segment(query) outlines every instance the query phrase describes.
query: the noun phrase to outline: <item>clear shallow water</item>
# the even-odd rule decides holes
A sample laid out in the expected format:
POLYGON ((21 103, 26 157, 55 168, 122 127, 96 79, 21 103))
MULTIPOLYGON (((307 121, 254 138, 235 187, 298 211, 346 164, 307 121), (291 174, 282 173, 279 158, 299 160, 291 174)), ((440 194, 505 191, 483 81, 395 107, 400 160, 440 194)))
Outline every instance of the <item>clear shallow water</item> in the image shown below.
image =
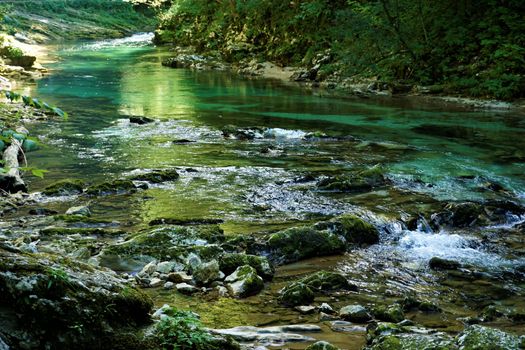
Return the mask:
MULTIPOLYGON (((512 198, 525 199, 525 117, 508 112, 474 112, 425 104, 413 99, 348 99, 320 96, 273 81, 245 79, 226 72, 199 72, 161 67, 160 61, 171 53, 166 49, 146 45, 149 35, 58 47, 58 61, 51 66, 53 72, 34 87, 32 94, 55 104, 70 113, 69 121, 36 123, 29 129, 42 137, 45 147, 29 155, 30 165, 49 170, 45 179, 31 178, 31 190, 38 190, 59 179, 78 178, 95 183, 149 169, 178 167, 182 176, 177 182, 159 185, 135 194, 94 199, 90 204, 95 217, 114 220, 124 226, 141 226, 158 217, 195 218, 224 218, 226 234, 248 233, 276 229, 345 212, 356 212, 382 227, 394 225, 401 214, 434 205, 436 201, 498 199, 501 195, 479 189, 488 179, 504 186, 512 198), (317 192, 313 182, 294 182, 309 172, 317 176, 367 168, 377 164, 384 166, 394 187, 361 195, 342 195, 317 192), (229 123, 244 127, 266 127, 271 129, 250 142, 223 139, 220 129, 229 123), (342 140, 303 140, 305 133, 318 131, 346 139, 342 140), (140 126, 128 123, 128 115, 143 115, 156 119, 154 123, 140 126), (172 142, 181 139, 196 141, 185 145, 172 142), (270 145, 271 152, 260 152, 270 145)), ((363 274, 375 275, 378 265, 401 278, 386 278, 394 286, 421 291, 428 287, 429 294, 433 294, 434 280, 423 267, 433 255, 455 259, 484 268, 504 268, 520 261, 485 249, 477 233, 407 231, 398 226, 391 237, 385 233, 385 243, 370 250, 353 253, 339 262, 339 269, 349 272, 363 267, 363 274), (375 261, 380 256, 388 261, 375 261)), ((62 198, 47 204, 61 212, 74 204, 83 204, 83 198, 62 198)), ((284 312, 280 319, 289 319, 290 315, 284 312)))

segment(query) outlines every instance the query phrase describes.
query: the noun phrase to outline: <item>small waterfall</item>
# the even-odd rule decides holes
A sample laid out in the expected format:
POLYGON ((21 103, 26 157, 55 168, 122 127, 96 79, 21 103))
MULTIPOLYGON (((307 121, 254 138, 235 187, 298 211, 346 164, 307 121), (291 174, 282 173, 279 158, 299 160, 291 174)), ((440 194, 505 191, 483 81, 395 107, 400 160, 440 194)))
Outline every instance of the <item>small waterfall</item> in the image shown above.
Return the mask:
POLYGON ((154 34, 150 32, 146 33, 138 33, 128 37, 122 38, 102 40, 91 43, 84 44, 77 48, 77 50, 94 50, 94 51, 117 47, 141 47, 151 45, 154 37, 154 34))

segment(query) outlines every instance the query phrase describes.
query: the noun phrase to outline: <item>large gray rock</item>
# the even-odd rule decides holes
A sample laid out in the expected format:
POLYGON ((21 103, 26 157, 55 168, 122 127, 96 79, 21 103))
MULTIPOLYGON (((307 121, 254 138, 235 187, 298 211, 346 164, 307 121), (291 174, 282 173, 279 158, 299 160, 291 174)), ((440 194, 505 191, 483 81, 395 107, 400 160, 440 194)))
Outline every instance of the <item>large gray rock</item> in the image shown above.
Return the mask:
POLYGON ((371 320, 372 318, 366 308, 360 305, 349 305, 342 308, 339 313, 340 317, 347 321, 362 323, 371 320))

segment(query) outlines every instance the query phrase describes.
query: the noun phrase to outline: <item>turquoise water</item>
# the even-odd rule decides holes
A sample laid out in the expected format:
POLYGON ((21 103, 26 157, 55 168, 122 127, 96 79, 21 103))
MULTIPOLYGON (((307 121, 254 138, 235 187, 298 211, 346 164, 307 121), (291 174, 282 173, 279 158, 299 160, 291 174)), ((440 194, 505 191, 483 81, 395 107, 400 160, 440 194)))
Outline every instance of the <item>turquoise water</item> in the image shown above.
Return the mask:
POLYGON ((33 180, 35 189, 60 177, 82 177, 90 180, 119 176, 123 172, 136 169, 175 166, 194 166, 219 168, 233 166, 254 169, 265 167, 285 172, 345 170, 379 163, 386 166, 392 179, 399 180, 401 188, 406 180, 420 179, 433 187, 415 188, 439 199, 480 199, 484 194, 471 191, 472 184, 457 181, 456 176, 475 175, 500 183, 517 197, 523 198, 525 191, 525 118, 510 111, 476 112, 457 109, 453 111, 407 99, 373 100, 325 97, 267 80, 247 80, 232 73, 216 72, 199 72, 162 67, 159 62, 170 53, 167 49, 143 46, 140 37, 134 43, 124 40, 62 47, 58 51, 58 61, 51 66, 52 74, 38 82, 33 94, 58 105, 71 114, 69 121, 36 125, 33 132, 45 135, 45 149, 30 156, 33 164, 50 170, 46 180, 33 180), (303 142, 292 139, 257 141, 255 145, 238 142, 225 142, 218 131, 226 124, 248 127, 260 126, 306 131, 323 131, 331 135, 355 137, 355 142, 303 142), (145 115, 159 120, 156 124, 140 127, 131 126, 124 121, 127 115, 145 115), (287 153, 280 157, 261 157, 257 150, 261 145, 276 143, 287 153), (199 142, 187 146, 169 145, 169 140, 186 137, 199 142))

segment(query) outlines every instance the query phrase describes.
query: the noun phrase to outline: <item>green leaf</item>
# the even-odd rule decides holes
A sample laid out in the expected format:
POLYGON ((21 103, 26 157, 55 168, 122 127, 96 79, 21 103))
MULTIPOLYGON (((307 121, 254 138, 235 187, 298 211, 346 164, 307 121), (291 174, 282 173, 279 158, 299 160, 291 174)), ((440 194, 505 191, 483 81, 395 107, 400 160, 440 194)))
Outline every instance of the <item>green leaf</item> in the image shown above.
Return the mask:
POLYGON ((32 105, 32 101, 30 97, 25 95, 21 97, 23 98, 22 99, 25 106, 30 106, 32 105))
POLYGON ((32 98, 32 105, 36 108, 40 109, 43 108, 42 102, 40 101, 36 98, 32 98))
POLYGON ((52 109, 55 114, 61 117, 66 120, 67 120, 68 116, 68 114, 59 108, 57 107, 55 107, 52 109))
POLYGON ((42 104, 44 108, 45 109, 49 111, 53 111, 53 107, 48 104, 47 102, 43 102, 42 104))

